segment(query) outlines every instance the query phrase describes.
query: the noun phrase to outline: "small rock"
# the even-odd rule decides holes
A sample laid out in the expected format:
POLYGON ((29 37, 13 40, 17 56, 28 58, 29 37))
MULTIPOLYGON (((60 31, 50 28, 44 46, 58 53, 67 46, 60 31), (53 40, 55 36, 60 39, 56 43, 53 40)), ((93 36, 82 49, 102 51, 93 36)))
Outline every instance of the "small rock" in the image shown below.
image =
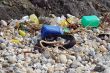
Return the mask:
POLYGON ((76 73, 82 73, 83 68, 82 67, 78 67, 77 69, 76 67, 76 73))
POLYGON ((102 46, 99 46, 101 52, 107 52, 107 48, 105 46, 101 45, 102 46))
POLYGON ((17 61, 16 56, 7 56, 8 62, 13 64, 14 63, 17 61))
POLYGON ((73 61, 69 59, 67 62, 67 63, 69 66, 72 62, 73 61))
POLYGON ((5 43, 5 40, 2 38, 0 38, 0 43, 5 43))
POLYGON ((24 60, 24 55, 22 54, 20 54, 17 56, 18 60, 24 60))
POLYGON ((106 68, 108 69, 105 69, 103 73, 110 73, 110 68, 106 68))
POLYGON ((47 66, 44 64, 42 65, 44 66, 42 66, 44 70, 48 70, 47 66))
POLYGON ((94 57, 95 55, 95 51, 94 50, 90 50, 89 55, 94 57))
POLYGON ((108 43, 107 48, 110 52, 110 43, 108 43))
POLYGON ((7 26, 7 22, 3 20, 1 20, 0 23, 1 25, 6 26, 7 26))
POLYGON ((76 61, 76 57, 75 56, 67 55, 67 59, 70 59, 74 61, 75 59, 76 61))
POLYGON ((59 71, 55 71, 54 73, 61 73, 59 71))
POLYGON ((60 56, 58 57, 61 63, 66 63, 67 61, 67 59, 65 55, 61 54, 62 55, 58 55, 60 56))
POLYGON ((5 73, 5 71, 1 69, 0 68, 0 73, 5 73))
POLYGON ((27 73, 34 73, 34 72, 32 68, 27 68, 26 71, 27 69, 27 73))
POLYGON ((43 53, 45 57, 46 58, 48 59, 50 56, 50 52, 49 51, 46 51, 43 53))
POLYGON ((36 69, 35 72, 37 73, 41 73, 41 70, 40 69, 36 69))
POLYGON ((47 63, 46 65, 48 68, 51 67, 51 63, 47 63))
POLYGON ((105 70, 105 69, 106 68, 101 65, 96 65, 96 68, 95 66, 94 71, 99 72, 101 72, 105 70))
POLYGON ((74 68, 69 68, 68 72, 66 73, 75 73, 76 72, 74 68))
POLYGON ((82 61, 82 60, 81 56, 77 56, 77 61, 82 61))
POLYGON ((100 30, 95 28, 94 27, 93 32, 98 33, 100 33, 100 30))
POLYGON ((6 44, 5 43, 1 43, 0 46, 1 51, 2 50, 6 48, 6 44))
POLYGON ((41 63, 38 63, 34 64, 34 67, 38 68, 36 69, 41 69, 42 67, 41 63))
POLYGON ((71 64, 70 65, 71 68, 75 68, 83 66, 80 62, 76 61, 75 61, 71 64))

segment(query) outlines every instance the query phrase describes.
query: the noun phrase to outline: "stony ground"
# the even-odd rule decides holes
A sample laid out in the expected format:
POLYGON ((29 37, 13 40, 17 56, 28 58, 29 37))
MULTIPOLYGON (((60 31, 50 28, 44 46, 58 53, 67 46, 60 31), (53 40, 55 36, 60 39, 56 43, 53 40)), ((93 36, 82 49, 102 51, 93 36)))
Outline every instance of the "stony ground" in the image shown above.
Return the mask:
MULTIPOLYGON (((87 29, 80 27, 78 28, 83 28, 78 32, 71 34, 74 36, 77 43, 74 47, 67 50, 61 50, 57 48, 59 47, 50 48, 42 53, 39 53, 38 50, 34 51, 35 44, 37 43, 37 39, 40 39, 40 31, 34 31, 33 35, 32 32, 26 32, 26 36, 22 37, 23 36, 19 35, 18 31, 19 30, 14 27, 19 23, 16 23, 17 19, 15 18, 20 19, 22 16, 27 15, 34 13, 39 16, 47 16, 52 13, 56 15, 60 15, 69 13, 78 17, 80 17, 84 15, 87 15, 94 14, 99 16, 105 14, 103 13, 109 12, 110 5, 110 1, 108 0, 96 0, 92 1, 84 0, 0 0, 0 20, 2 19, 7 20, 11 19, 15 19, 16 20, 12 20, 8 21, 8 23, 9 24, 5 23, 0 24, 0 73, 110 73, 110 25, 105 22, 105 23, 101 24, 105 26, 101 26, 97 28, 87 28, 87 29), (74 54, 67 53, 67 51, 72 52, 74 52, 74 54), (51 48, 54 52, 50 52, 51 48), (97 35, 102 34, 101 37, 97 35), (17 43, 13 43, 13 41, 15 42, 17 43)), ((28 28, 31 29, 33 28, 28 28)))
POLYGON ((17 29, 15 29, 15 26, 18 24, 15 22, 19 20, 11 20, 8 25, 4 22, 2 20, 2 23, 0 29, 0 73, 110 73, 110 34, 109 24, 108 26, 105 22, 104 26, 107 25, 107 27, 103 27, 93 28, 92 29, 88 28, 87 29, 80 27, 78 28, 83 28, 78 32, 73 34, 77 43, 74 47, 67 50, 61 50, 57 48, 59 47, 49 48, 49 49, 54 51, 52 52, 46 50, 42 53, 39 53, 37 49, 35 52, 34 47, 37 42, 37 38, 38 40, 41 36, 39 31, 36 31, 35 34, 29 33, 31 32, 26 32, 26 36, 23 36, 23 37, 19 34, 17 29), (101 34, 104 33, 104 35, 99 36, 97 35, 101 34), (73 54, 71 54, 70 51, 73 52, 75 53, 73 54), (69 51, 69 53, 66 52, 69 51))

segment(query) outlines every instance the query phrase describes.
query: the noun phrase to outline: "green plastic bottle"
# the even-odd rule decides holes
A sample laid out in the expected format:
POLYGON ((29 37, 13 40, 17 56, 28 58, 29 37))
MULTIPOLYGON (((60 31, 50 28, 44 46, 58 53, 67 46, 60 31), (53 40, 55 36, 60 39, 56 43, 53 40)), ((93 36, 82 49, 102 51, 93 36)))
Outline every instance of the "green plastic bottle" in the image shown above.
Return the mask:
POLYGON ((90 16, 83 16, 81 20, 81 22, 82 26, 87 27, 98 27, 100 23, 100 19, 96 16, 94 15, 90 16))

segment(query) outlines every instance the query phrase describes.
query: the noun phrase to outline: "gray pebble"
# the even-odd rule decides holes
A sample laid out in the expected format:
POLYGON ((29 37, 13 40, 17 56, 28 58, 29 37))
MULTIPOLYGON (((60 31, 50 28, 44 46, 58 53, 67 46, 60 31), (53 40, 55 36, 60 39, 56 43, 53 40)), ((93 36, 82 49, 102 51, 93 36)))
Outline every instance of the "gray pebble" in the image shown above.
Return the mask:
POLYGON ((55 71, 54 73, 61 73, 59 71, 55 71))
POLYGON ((107 48, 110 52, 110 43, 108 43, 107 48))
POLYGON ((75 69, 73 68, 69 68, 67 72, 68 73, 75 73, 75 69))
POLYGON ((24 55, 23 54, 19 54, 17 57, 18 60, 24 60, 24 55))
POLYGON ((36 69, 41 69, 42 67, 41 63, 38 63, 34 64, 34 67, 38 68, 36 69))
POLYGON ((106 68, 108 69, 105 69, 103 73, 110 73, 110 68, 106 68))
POLYGON ((93 32, 96 33, 100 33, 100 30, 95 28, 93 28, 93 32))
POLYGON ((81 56, 77 56, 77 61, 82 61, 82 60, 81 56))
POLYGON ((48 72, 44 70, 43 69, 41 73, 46 73, 48 72))
POLYGON ((37 73, 41 73, 41 70, 40 69, 36 69, 35 72, 37 73))
POLYGON ((4 73, 6 72, 2 69, 0 69, 0 73, 4 73))
POLYGON ((95 51, 94 50, 90 50, 89 55, 94 57, 95 55, 95 51))

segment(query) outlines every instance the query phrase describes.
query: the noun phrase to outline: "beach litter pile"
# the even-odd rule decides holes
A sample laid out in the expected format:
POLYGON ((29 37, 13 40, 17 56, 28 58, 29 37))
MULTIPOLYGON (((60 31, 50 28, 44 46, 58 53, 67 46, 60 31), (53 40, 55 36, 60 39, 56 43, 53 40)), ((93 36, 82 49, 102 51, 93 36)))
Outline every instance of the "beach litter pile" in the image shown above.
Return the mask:
POLYGON ((38 17, 34 14, 31 15, 22 17, 21 19, 13 19, 8 21, 2 20, 0 22, 0 73, 101 73, 110 73, 110 24, 109 19, 110 21, 109 15, 105 18, 104 16, 100 17, 98 17, 94 15, 86 16, 81 17, 83 18, 78 18, 72 15, 68 14, 67 15, 67 16, 62 15, 61 17, 58 17, 51 13, 49 17, 42 16, 38 17))

